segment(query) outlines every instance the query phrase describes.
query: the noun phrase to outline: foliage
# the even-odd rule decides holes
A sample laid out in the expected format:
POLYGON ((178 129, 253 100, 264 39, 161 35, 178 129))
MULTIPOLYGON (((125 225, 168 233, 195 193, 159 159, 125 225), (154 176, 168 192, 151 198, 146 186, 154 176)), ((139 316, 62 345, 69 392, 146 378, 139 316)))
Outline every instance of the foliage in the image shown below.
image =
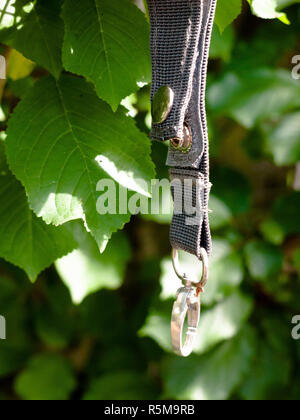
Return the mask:
MULTIPOLYGON (((147 196, 150 179, 167 177, 165 145, 151 144, 148 138, 150 114, 149 94, 150 62, 148 43, 149 27, 147 17, 134 3, 142 7, 144 1, 118 0, 0 0, 0 40, 7 63, 7 79, 0 81, 1 110, 0 119, 0 312, 7 319, 7 340, 0 342, 0 399, 160 399, 299 399, 299 342, 291 339, 292 317, 300 312, 300 223, 299 219, 300 193, 295 188, 295 166, 300 160, 300 83, 291 76, 291 58, 299 53, 298 31, 300 16, 299 0, 219 0, 212 42, 207 98, 212 163, 211 171, 213 186, 210 204, 214 246, 209 283, 204 297, 199 337, 194 356, 186 360, 172 355, 169 334, 170 311, 179 281, 174 277, 169 256, 168 229, 169 216, 141 215, 130 218, 130 214, 100 215, 96 211, 99 194, 96 187, 100 179, 111 178, 121 188, 147 196)), ((198 277, 199 267, 193 258, 186 254, 184 262, 198 277)))

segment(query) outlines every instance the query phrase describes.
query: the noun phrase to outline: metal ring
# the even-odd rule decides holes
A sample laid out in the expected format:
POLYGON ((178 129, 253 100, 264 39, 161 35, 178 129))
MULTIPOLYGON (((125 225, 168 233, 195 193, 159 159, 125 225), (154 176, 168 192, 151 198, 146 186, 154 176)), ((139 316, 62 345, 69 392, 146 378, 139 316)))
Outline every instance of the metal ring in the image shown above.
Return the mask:
POLYGON ((171 326, 171 335, 174 352, 178 355, 185 357, 189 356, 192 353, 196 338, 198 325, 200 320, 200 300, 196 293, 196 289, 192 287, 185 287, 178 290, 177 295, 177 299, 173 307, 171 326), (188 326, 185 341, 183 344, 183 334, 184 324, 186 316, 188 316, 188 326))
POLYGON ((208 256, 206 250, 203 248, 200 249, 200 256, 202 263, 202 276, 200 281, 198 282, 193 281, 189 279, 188 278, 187 274, 181 271, 181 269, 179 259, 179 254, 178 249, 174 248, 172 250, 172 262, 174 270, 177 276, 185 285, 190 286, 196 287, 198 289, 203 289, 207 283, 208 277, 208 269, 209 265, 208 256))
POLYGON ((184 125, 182 138, 176 137, 170 139, 170 141, 172 148, 182 153, 188 154, 187 153, 191 150, 192 144, 192 132, 190 126, 185 123, 184 125))

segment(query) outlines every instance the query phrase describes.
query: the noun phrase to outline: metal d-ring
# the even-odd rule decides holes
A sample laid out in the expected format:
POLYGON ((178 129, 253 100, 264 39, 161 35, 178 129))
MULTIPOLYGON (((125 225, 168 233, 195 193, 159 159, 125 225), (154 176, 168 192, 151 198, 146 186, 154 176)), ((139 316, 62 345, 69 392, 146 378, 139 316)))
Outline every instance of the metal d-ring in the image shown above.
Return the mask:
POLYGON ((172 262, 174 270, 178 278, 182 281, 184 285, 191 286, 192 286, 200 290, 204 288, 207 283, 208 277, 208 269, 209 265, 208 260, 208 256, 206 250, 203 248, 200 249, 200 256, 202 263, 202 276, 199 282, 196 282, 189 279, 186 273, 183 272, 180 266, 178 249, 173 248, 172 251, 172 262))
POLYGON ((173 249, 172 256, 173 265, 176 275, 181 279, 185 286, 179 289, 177 293, 177 298, 173 306, 171 325, 171 336, 173 348, 175 353, 181 356, 186 357, 192 353, 197 334, 197 330, 200 319, 200 301, 199 294, 204 291, 203 289, 207 282, 208 276, 208 258, 206 250, 201 248, 201 254, 200 254, 203 266, 202 276, 200 282, 194 282, 188 279, 187 275, 181 271, 177 249, 173 249), (183 339, 183 333, 186 316, 188 317, 188 326, 185 341, 183 339))

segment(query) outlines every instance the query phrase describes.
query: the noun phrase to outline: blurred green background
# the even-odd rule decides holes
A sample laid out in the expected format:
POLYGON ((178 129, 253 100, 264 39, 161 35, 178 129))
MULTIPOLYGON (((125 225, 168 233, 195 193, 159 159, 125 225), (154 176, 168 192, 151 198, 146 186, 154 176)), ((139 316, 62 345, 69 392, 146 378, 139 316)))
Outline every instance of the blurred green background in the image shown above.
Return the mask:
MULTIPOLYGON (((7 319, 7 340, 0 342, 0 399, 247 399, 300 399, 300 342, 292 339, 292 318, 300 313, 300 169, 296 170, 300 157, 300 80, 292 79, 292 58, 300 53, 299 25, 300 21, 300 6, 296 4, 286 10, 292 24, 286 26, 278 20, 263 20, 253 16, 247 6, 239 18, 221 34, 214 27, 208 83, 208 112, 211 152, 211 176, 213 184, 210 204, 214 251, 211 260, 211 275, 203 300, 201 324, 195 354, 186 360, 171 354, 169 328, 172 304, 179 282, 172 272, 168 237, 170 217, 135 216, 121 233, 115 234, 105 253, 101 257, 91 236, 76 222, 69 227, 82 246, 41 274, 35 284, 31 284, 22 271, 0 259, 0 313, 7 319)), ((1 130, 5 130, 7 110, 11 109, 42 70, 35 68, 31 76, 9 74, 2 101, 1 130)), ((149 85, 125 101, 141 130, 149 133, 149 85)), ((156 165, 158 178, 167 177, 165 145, 153 144, 153 159, 156 165)), ((195 273, 200 269, 194 259, 187 256, 185 262, 195 273)))

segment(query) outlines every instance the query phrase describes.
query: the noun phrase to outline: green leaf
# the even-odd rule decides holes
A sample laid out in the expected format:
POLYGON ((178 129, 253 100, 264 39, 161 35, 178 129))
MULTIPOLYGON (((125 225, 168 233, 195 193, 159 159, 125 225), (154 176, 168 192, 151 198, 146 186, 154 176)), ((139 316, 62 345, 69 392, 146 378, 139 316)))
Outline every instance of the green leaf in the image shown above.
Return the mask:
POLYGON ((54 354, 44 354, 33 357, 26 368, 17 378, 15 384, 15 389, 18 395, 25 400, 67 400, 75 387, 76 384, 74 375, 68 362, 62 356, 54 354))
POLYGON ((272 219, 266 219, 260 226, 260 230, 262 234, 263 234, 265 239, 274 245, 281 245, 283 242, 285 234, 281 226, 277 222, 272 219))
POLYGON ((213 225, 214 227, 214 223, 225 225, 225 218, 228 225, 229 221, 229 211, 234 216, 249 211, 251 200, 251 191, 248 179, 239 171, 226 167, 219 166, 215 168, 212 174, 213 192, 213 197, 217 197, 217 200, 221 200, 222 204, 212 201, 212 207, 209 202, 209 207, 216 212, 215 216, 212 212, 213 225), (231 188, 233 184, 235 188, 231 188), (216 209, 216 205, 220 207, 216 209))
POLYGON ((273 213, 272 217, 277 224, 281 227, 286 236, 291 235, 300 234, 300 220, 299 216, 300 200, 300 192, 294 192, 294 193, 283 196, 277 199, 274 206, 273 213))
MULTIPOLYGON (((97 191, 98 182, 103 179, 111 179, 111 176, 125 187, 146 194, 147 185, 154 176, 153 164, 150 158, 150 140, 139 131, 131 118, 125 116, 122 107, 115 115, 108 106, 98 98, 89 84, 83 80, 69 76, 64 76, 58 82, 50 77, 40 80, 29 94, 21 101, 9 122, 7 141, 7 149, 9 164, 26 189, 30 203, 35 212, 47 222, 59 225, 71 220, 83 218, 102 251, 112 233, 123 226, 130 218, 129 214, 112 214, 100 215, 97 210, 97 202, 100 195, 97 191)), ((118 201, 112 189, 112 199, 116 199, 115 213, 118 212, 118 201)))
POLYGON ((244 276, 244 269, 242 259, 236 250, 227 242, 216 237, 213 242, 213 253, 211 259, 211 264, 209 278, 209 282, 202 297, 203 304, 208 305, 220 300, 229 295, 241 284, 244 276))
POLYGON ((124 342, 128 343, 128 320, 125 319, 122 313, 122 302, 120 294, 104 289, 99 292, 90 295, 82 302, 78 308, 81 316, 81 324, 83 327, 85 332, 94 337, 99 337, 102 341, 105 336, 105 342, 108 347, 115 342, 122 342, 123 336, 125 337, 124 342), (108 328, 108 324, 114 327, 112 328, 108 328))
POLYGON ((117 372, 106 374, 99 378, 92 381, 84 397, 84 400, 106 400, 110 399, 117 400, 140 400, 151 399, 155 396, 153 384, 145 376, 145 374, 140 374, 136 372, 128 371, 120 371, 122 372, 117 372))
POLYGON ((130 246, 126 237, 122 232, 114 234, 104 253, 100 255, 95 241, 85 230, 82 225, 76 224, 75 229, 75 237, 81 247, 56 262, 56 268, 62 279, 70 291, 74 303, 81 303, 86 296, 103 288, 112 289, 117 289, 122 283, 125 272, 126 264, 130 257, 130 246))
POLYGON ((292 260, 293 262, 293 264, 300 276, 300 247, 294 251, 292 260))
POLYGON ((211 212, 210 218, 211 228, 214 230, 221 228, 229 224, 231 221, 233 217, 232 213, 229 207, 224 202, 214 195, 212 194, 210 197, 209 203, 209 207, 212 213, 211 212))
POLYGON ((300 159, 300 112, 295 112, 285 116, 275 128, 271 128, 267 129, 266 134, 266 145, 268 149, 271 153, 276 164, 280 166, 281 165, 291 165, 297 163, 300 159))
POLYGON ((256 351, 256 360, 244 382, 240 388, 240 393, 243 398, 249 400, 280 400, 285 391, 290 398, 292 366, 292 348, 290 344, 291 336, 291 332, 289 327, 280 313, 279 318, 274 316, 269 313, 264 312, 262 324, 263 328, 263 337, 257 342, 256 351))
POLYGON ((15 80, 17 81, 8 80, 7 83, 7 89, 11 90, 11 91, 17 98, 21 98, 25 96, 30 90, 34 85, 34 80, 30 77, 26 77, 26 78, 15 80))
POLYGON ((29 209, 25 192, 21 185, 9 171, 5 162, 3 148, 0 144, 0 200, 2 204, 0 210, 0 255, 1 257, 25 270, 31 281, 34 281, 42 270, 49 266, 58 258, 72 251, 77 245, 72 236, 64 227, 47 226, 42 220, 37 218, 33 212, 29 209))
POLYGON ((252 128, 258 123, 268 118, 277 118, 281 113, 298 108, 300 105, 300 86, 298 82, 292 79, 290 72, 283 70, 257 69, 259 70, 245 71, 239 74, 233 73, 228 73, 220 80, 212 85, 208 93, 209 106, 218 114, 224 114, 233 118, 239 123, 247 128, 252 128))
POLYGON ((261 341, 257 359, 257 363, 253 365, 253 370, 241 388, 241 394, 244 399, 249 400, 268 400, 272 399, 272 393, 274 396, 274 388, 282 386, 281 390, 290 385, 288 381, 290 370, 290 361, 282 357, 281 353, 275 353, 273 349, 266 342, 262 342, 261 341))
POLYGON ((255 279, 260 280, 264 280, 273 276, 279 273, 282 267, 283 262, 283 258, 279 248, 269 244, 262 241, 253 241, 246 244, 245 251, 247 265, 251 275, 255 279))
POLYGON ((205 312, 202 316, 195 346, 195 353, 200 354, 210 349, 222 341, 227 340, 235 336, 250 315, 253 308, 253 302, 249 296, 245 296, 238 292, 233 294, 217 305, 212 309, 205 312))
POLYGON ((248 327, 240 334, 233 339, 223 344, 211 353, 204 355, 200 357, 194 356, 185 359, 181 358, 173 358, 166 364, 164 374, 165 388, 164 393, 168 398, 172 398, 194 400, 224 400, 230 397, 232 393, 239 385, 249 370, 253 361, 255 354, 255 344, 253 331, 248 327))
POLYGON ((300 3, 300 0, 276 0, 278 7, 279 10, 282 10, 283 8, 291 6, 291 5, 300 3))
POLYGON ((44 299, 38 300, 34 303, 34 324, 36 333, 40 340, 48 347, 52 349, 64 349, 70 344, 77 326, 76 312, 74 310, 70 296, 66 287, 58 279, 57 282, 51 282, 43 284, 42 291, 44 299))
POLYGON ((44 67, 52 73, 54 77, 58 78, 62 70, 61 54, 63 38, 63 22, 60 17, 60 10, 61 0, 38 0, 29 14, 28 14, 19 22, 19 26, 12 31, 5 42, 23 54, 27 58, 35 62, 44 67))
POLYGON ((24 366, 24 364, 30 355, 31 355, 32 349, 27 340, 25 343, 22 339, 24 337, 20 336, 21 337, 16 337, 12 340, 1 341, 0 348, 0 377, 4 377, 9 375, 14 374, 24 366))
POLYGON ((210 51, 210 58, 222 58, 226 63, 230 60, 233 47, 234 47, 235 35, 233 28, 231 27, 227 28, 221 35, 216 25, 214 25, 212 35, 210 51))
POLYGON ((138 89, 137 82, 150 79, 149 28, 144 14, 128 0, 84 0, 66 0, 63 9, 63 15, 66 29, 63 50, 63 62, 66 69, 74 73, 82 75, 94 83, 99 96, 110 104, 113 110, 117 109, 122 99, 138 89))
POLYGON ((1 292, 0 299, 1 311, 3 311, 3 306, 7 305, 8 304, 13 300, 16 298, 17 290, 18 290, 17 286, 14 282, 0 276, 0 288, 1 292))
POLYGON ((217 5, 216 12, 215 21, 219 28, 221 33, 223 32, 225 28, 233 22, 240 14, 242 10, 242 1, 240 0, 218 0, 217 5))
POLYGON ((164 311, 162 311, 155 309, 151 309, 143 327, 139 331, 139 337, 150 337, 163 349, 168 352, 172 352, 172 346, 170 336, 170 324, 171 318, 172 304, 165 304, 164 311))

